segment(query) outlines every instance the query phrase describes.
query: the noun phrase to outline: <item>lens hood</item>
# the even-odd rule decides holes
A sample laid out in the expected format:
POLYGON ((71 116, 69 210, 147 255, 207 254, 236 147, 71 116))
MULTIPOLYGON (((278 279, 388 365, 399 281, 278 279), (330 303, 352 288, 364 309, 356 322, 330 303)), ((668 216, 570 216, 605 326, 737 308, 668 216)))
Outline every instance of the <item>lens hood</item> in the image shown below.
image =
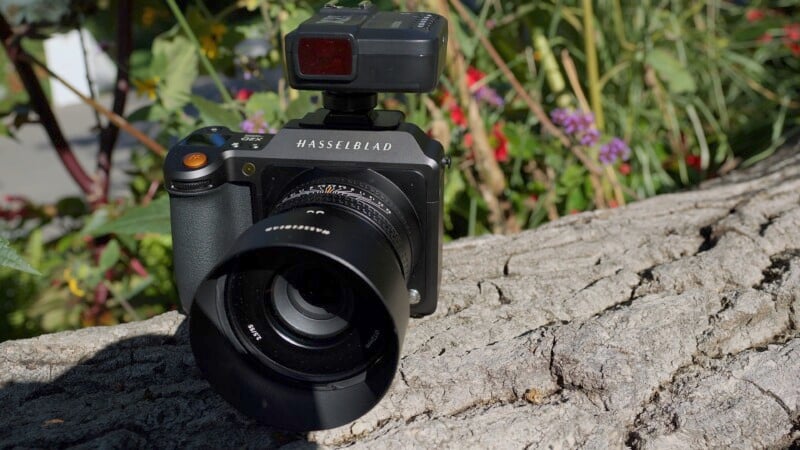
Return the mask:
POLYGON ((214 389, 243 413, 269 425, 290 431, 309 431, 341 426, 361 416, 374 407, 388 390, 396 372, 410 310, 407 287, 396 253, 380 231, 353 213, 333 207, 314 208, 303 207, 276 214, 257 223, 239 237, 228 254, 205 279, 198 290, 190 312, 190 341, 197 364, 214 389), (338 333, 294 334, 279 318, 281 312, 271 307, 272 286, 284 286, 273 281, 298 268, 325 268, 321 276, 337 277, 336 289, 348 289, 347 327, 338 333))

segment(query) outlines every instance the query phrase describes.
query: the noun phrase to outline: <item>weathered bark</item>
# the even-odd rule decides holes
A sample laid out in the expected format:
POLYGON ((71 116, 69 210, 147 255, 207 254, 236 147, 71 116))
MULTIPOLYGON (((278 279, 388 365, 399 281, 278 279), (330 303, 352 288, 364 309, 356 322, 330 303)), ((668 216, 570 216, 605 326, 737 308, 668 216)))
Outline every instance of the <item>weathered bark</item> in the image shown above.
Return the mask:
POLYGON ((398 375, 389 394, 373 411, 350 425, 333 430, 302 435, 277 432, 244 419, 213 392, 194 366, 182 317, 174 312, 141 323, 83 330, 0 344, 0 447, 28 446, 248 447, 324 445, 385 448, 450 447, 631 447, 654 448, 722 447, 785 447, 800 440, 800 159, 797 145, 766 163, 709 184, 696 191, 658 197, 620 209, 571 216, 532 231, 509 237, 493 236, 455 242, 446 247, 441 301, 436 315, 411 322, 398 375))

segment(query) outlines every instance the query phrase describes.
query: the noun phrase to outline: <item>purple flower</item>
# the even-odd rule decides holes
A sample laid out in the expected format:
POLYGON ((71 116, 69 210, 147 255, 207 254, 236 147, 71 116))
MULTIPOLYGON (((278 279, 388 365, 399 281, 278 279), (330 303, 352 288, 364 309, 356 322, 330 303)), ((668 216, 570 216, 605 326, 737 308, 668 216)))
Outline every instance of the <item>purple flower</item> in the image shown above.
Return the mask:
POLYGON ((265 119, 263 111, 259 111, 246 119, 240 125, 241 130, 246 133, 256 133, 258 134, 271 133, 275 134, 276 130, 270 126, 265 119))
POLYGON ((485 85, 479 88, 474 94, 475 98, 480 101, 483 101, 491 105, 496 107, 501 108, 505 106, 505 100, 492 88, 485 85))
POLYGON ((592 128, 587 131, 580 137, 580 141, 581 145, 588 147, 594 146, 599 142, 601 135, 599 130, 592 128))
POLYGON ((593 113, 583 113, 579 111, 571 111, 560 108, 551 112, 551 117, 554 123, 562 128, 569 135, 580 142, 581 145, 589 147, 598 144, 601 135, 599 131, 596 127, 593 113))
POLYGON ((630 157, 631 151, 627 143, 618 137, 614 137, 606 144, 600 147, 599 158, 600 162, 604 164, 613 164, 618 158, 626 162, 630 157))
POLYGON ((559 108, 551 111, 551 118, 555 124, 559 126, 563 126, 569 113, 566 109, 559 108))

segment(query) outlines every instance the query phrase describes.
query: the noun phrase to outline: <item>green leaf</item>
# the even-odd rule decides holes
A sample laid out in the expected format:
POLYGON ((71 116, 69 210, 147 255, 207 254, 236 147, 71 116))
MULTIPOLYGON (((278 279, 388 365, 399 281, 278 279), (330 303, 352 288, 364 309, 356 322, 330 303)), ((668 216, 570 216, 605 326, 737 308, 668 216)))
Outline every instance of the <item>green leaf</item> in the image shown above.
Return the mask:
POLYGON ((569 191, 567 196, 565 208, 565 212, 570 213, 574 211, 582 211, 586 210, 588 206, 588 202, 582 191, 577 188, 569 191))
POLYGON ((128 301, 139 295, 147 288, 152 285, 155 280, 152 275, 145 278, 137 277, 131 277, 128 281, 122 282, 106 283, 114 298, 120 301, 128 301))
POLYGON ((37 228, 32 231, 28 237, 24 253, 27 260, 34 267, 43 267, 41 266, 44 256, 44 240, 42 228, 37 228))
POLYGON ((0 267, 7 267, 31 274, 40 275, 40 273, 33 268, 12 249, 9 244, 4 238, 0 237, 0 267))
POLYGON ((169 113, 161 104, 151 104, 138 109, 130 114, 126 119, 130 122, 138 122, 143 121, 145 122, 162 121, 169 117, 169 113))
POLYGON ((75 218, 79 218, 87 214, 89 210, 89 207, 83 199, 79 197, 69 197, 61 199, 57 202, 56 206, 59 216, 63 216, 75 218))
POLYGON ((195 49, 190 40, 180 34, 170 39, 158 38, 153 42, 153 53, 154 57, 151 68, 152 74, 162 80, 159 91, 159 96, 164 107, 168 110, 176 110, 188 103, 190 99, 191 87, 198 75, 198 64, 199 58, 195 49))
POLYGON ((656 72, 661 79, 667 84, 669 91, 675 94, 695 92, 697 88, 695 82, 687 68, 680 62, 674 54, 662 49, 655 49, 647 55, 646 61, 656 72))
POLYGON ((108 234, 131 235, 143 233, 170 234, 170 217, 169 200, 167 196, 163 196, 143 207, 136 207, 129 210, 120 217, 101 226, 92 230, 92 235, 96 236, 108 234))
POLYGON ((6 0, 0 3, 0 11, 12 25, 19 25, 24 23, 47 24, 58 24, 64 17, 69 15, 71 0, 6 0))
MULTIPOLYGON (((300 91, 298 98, 290 102, 285 112, 285 116, 290 119, 296 118, 300 118, 315 110, 316 106, 311 101, 312 97, 319 95, 309 91, 300 91)), ((272 127, 276 125, 271 122, 272 127)))
POLYGON ((561 176, 561 182, 566 189, 571 189, 582 184, 585 178, 585 170, 582 165, 573 164, 568 166, 561 176))
POLYGON ((280 100, 277 94, 273 92, 259 92, 261 93, 256 93, 250 97, 245 107, 248 117, 263 113, 263 117, 269 126, 273 126, 278 120, 280 116, 280 100))
POLYGON ((216 125, 224 126, 232 130, 238 130, 242 121, 242 117, 238 112, 228 109, 217 103, 196 95, 191 95, 191 103, 197 108, 203 121, 209 126, 216 125))
POLYGON ((456 200, 457 196, 464 192, 467 187, 467 185, 460 170, 452 169, 447 172, 447 176, 443 195, 445 204, 450 205, 456 200))
POLYGON ((103 226, 108 222, 109 218, 109 211, 105 208, 101 208, 93 212, 89 218, 85 221, 84 226, 81 231, 81 235, 86 236, 94 234, 95 230, 103 226))
POLYGON ((101 253, 99 260, 99 271, 104 272, 112 267, 119 261, 121 254, 120 246, 116 240, 111 240, 106 246, 101 253))
POLYGON ((287 34, 297 28, 300 24, 308 19, 312 16, 312 12, 308 10, 300 8, 297 9, 293 8, 287 8, 284 6, 290 3, 288 2, 282 2, 281 7, 285 9, 285 11, 289 13, 288 17, 284 20, 279 21, 282 35, 287 34))

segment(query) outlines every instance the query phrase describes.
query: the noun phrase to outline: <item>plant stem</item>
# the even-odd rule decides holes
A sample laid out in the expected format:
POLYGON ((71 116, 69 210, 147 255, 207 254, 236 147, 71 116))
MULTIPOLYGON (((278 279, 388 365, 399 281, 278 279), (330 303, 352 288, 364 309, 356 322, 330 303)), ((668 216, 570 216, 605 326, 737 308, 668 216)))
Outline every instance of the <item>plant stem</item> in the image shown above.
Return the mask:
POLYGON ((541 105, 530 96, 486 36, 481 33, 473 19, 472 19, 460 0, 450 0, 461 18, 465 21, 472 31, 479 39, 485 49, 517 93, 536 116, 546 131, 560 140, 565 146, 569 147, 571 143, 567 137, 551 122, 541 105))
POLYGON ((139 130, 134 127, 125 119, 118 114, 111 111, 92 99, 84 95, 75 87, 51 70, 43 63, 31 55, 26 55, 25 59, 36 64, 46 72, 53 78, 61 83, 76 95, 84 102, 104 116, 115 125, 128 133, 156 154, 162 157, 166 155, 166 149, 160 144, 139 130))
MULTIPOLYGON (((133 48, 132 18, 132 0, 119 0, 117 18, 117 75, 114 90, 114 96, 112 110, 117 115, 123 115, 129 90, 129 61, 133 48)), ((102 129, 100 137, 100 146, 97 158, 97 167, 100 174, 104 196, 108 197, 110 185, 110 174, 112 166, 112 156, 119 134, 119 127, 109 120, 108 125, 102 129)))
POLYGON ((31 65, 26 59, 27 54, 21 46, 19 41, 4 16, 0 15, 0 37, 4 48, 10 60, 13 64, 29 96, 31 105, 38 115, 41 123, 45 129, 52 144, 67 171, 90 201, 95 201, 94 182, 78 161, 68 143, 63 133, 41 85, 31 65))
POLYGON ((583 6, 584 37, 590 99, 597 126, 602 131, 604 128, 604 119, 602 105, 601 92, 599 78, 599 70, 595 34, 595 19, 593 9, 592 0, 582 0, 583 6))
POLYGON ((184 32, 193 44, 202 64, 208 73, 221 95, 224 102, 233 104, 233 100, 207 56, 203 51, 197 38, 188 23, 182 12, 174 0, 166 0, 166 2, 184 32))

